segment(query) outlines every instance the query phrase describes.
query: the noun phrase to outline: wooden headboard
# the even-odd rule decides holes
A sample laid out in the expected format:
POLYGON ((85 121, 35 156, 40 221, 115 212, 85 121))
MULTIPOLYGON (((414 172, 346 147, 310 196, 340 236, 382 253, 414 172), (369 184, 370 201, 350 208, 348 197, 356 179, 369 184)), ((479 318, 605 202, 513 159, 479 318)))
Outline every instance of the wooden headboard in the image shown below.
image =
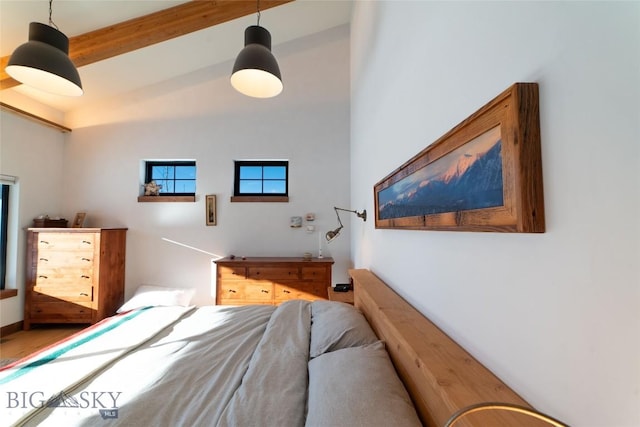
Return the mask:
MULTIPOLYGON (((363 269, 353 269, 348 271, 353 280, 355 306, 361 310, 380 339, 384 340, 396 370, 412 398, 423 424, 429 427, 442 427, 454 412, 469 405, 484 402, 500 402, 531 406, 428 319, 408 303, 369 270, 363 269)), ((456 425, 485 427, 490 426, 549 426, 544 422, 525 416, 502 411, 491 411, 470 415, 456 425)))

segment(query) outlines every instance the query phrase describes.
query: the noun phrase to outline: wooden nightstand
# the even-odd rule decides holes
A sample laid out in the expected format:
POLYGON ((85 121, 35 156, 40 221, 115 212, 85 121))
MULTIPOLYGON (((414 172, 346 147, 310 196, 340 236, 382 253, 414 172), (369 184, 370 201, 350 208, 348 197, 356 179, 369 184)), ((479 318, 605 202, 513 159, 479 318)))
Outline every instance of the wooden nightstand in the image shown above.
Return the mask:
POLYGON ((353 290, 345 292, 335 292, 332 287, 328 287, 328 297, 330 301, 335 301, 342 302, 354 305, 354 294, 353 290))

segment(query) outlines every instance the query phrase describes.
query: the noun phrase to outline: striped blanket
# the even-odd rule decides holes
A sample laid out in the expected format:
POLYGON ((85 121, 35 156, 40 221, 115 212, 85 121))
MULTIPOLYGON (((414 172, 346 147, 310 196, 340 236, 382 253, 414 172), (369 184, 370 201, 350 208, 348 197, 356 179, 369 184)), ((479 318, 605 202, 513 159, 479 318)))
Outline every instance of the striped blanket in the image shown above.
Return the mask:
POLYGON ((178 307, 156 307, 133 311, 110 318, 54 346, 0 370, 0 418, 2 425, 55 426, 135 425, 144 426, 177 426, 246 425, 247 418, 253 420, 253 424, 304 426, 310 327, 310 303, 306 301, 291 301, 280 306, 211 306, 194 309, 178 307), (288 390, 289 398, 282 399, 282 390, 288 390), (265 393, 265 390, 279 390, 279 394, 265 393))
MULTIPOLYGON (((73 387, 125 354, 129 353, 192 310, 194 308, 176 307, 156 307, 139 309, 108 318, 66 339, 25 358, 0 368, 0 415, 3 425, 21 424, 43 408, 65 405, 64 396, 71 396, 73 387)), ((103 395, 101 403, 108 397, 103 395)))

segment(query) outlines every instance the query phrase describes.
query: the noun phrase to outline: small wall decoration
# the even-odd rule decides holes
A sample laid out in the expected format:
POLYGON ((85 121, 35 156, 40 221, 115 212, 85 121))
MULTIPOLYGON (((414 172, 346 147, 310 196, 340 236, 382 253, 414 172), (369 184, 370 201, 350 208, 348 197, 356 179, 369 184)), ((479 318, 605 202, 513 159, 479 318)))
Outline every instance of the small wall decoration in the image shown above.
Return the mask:
POLYGON ((206 195, 206 226, 213 226, 217 225, 216 202, 216 195, 206 195))
POLYGON ((301 228, 302 226, 302 217, 300 216, 294 216, 290 218, 290 227, 293 228, 301 228))
POLYGON ((84 212, 77 212, 75 216, 72 224, 72 228, 82 228, 84 224, 86 213, 84 212))
POLYGON ((538 87, 536 83, 516 83, 450 131, 379 182, 374 187, 376 213, 375 228, 390 228, 430 230, 489 231, 512 232, 545 232, 539 120, 538 87))

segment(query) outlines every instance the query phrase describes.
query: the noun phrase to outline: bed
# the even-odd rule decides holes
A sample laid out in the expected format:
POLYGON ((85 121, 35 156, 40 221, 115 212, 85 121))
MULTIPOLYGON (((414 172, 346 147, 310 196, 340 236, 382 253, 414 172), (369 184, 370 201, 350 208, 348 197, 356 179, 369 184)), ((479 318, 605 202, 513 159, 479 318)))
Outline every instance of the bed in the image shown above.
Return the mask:
MULTIPOLYGON (((340 302, 295 300, 276 306, 222 306, 194 307, 169 303, 129 307, 67 339, 0 370, 0 417, 5 425, 19 425, 262 426, 443 426, 456 410, 477 402, 498 401, 528 406, 526 402, 470 356, 368 270, 350 270, 355 289, 355 307, 340 302)), ((507 425, 537 426, 543 423, 507 413, 490 412, 470 416, 458 425, 498 426, 507 425)))

